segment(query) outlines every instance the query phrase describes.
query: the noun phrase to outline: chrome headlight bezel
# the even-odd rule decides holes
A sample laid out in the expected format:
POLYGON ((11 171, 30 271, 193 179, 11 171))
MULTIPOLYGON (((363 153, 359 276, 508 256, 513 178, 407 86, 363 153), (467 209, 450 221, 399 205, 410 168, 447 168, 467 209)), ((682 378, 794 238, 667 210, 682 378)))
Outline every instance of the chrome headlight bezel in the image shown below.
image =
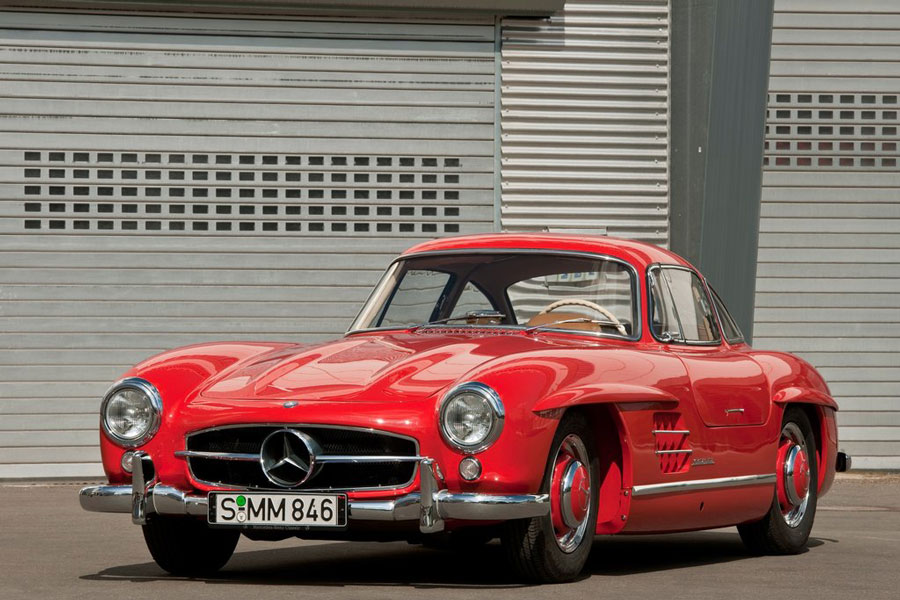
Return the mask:
POLYGON ((124 379, 113 385, 105 395, 101 405, 100 414, 101 426, 106 436, 117 445, 128 448, 133 448, 141 446, 153 438, 160 428, 163 406, 162 399, 158 390, 148 381, 141 378, 134 377, 124 379), (109 428, 107 411, 109 403, 117 393, 125 389, 136 390, 145 396, 151 408, 151 418, 145 430, 139 437, 131 439, 122 437, 109 428))
POLYGON ((488 385, 473 381, 459 384, 445 394, 441 401, 438 413, 438 419, 439 429, 443 438, 448 445, 467 454, 476 454, 485 450, 495 443, 502 431, 505 418, 504 406, 498 393, 488 385), (451 401, 462 394, 473 394, 481 397, 490 408, 492 417, 492 424, 486 436, 476 443, 468 444, 462 443, 451 434, 446 422, 447 411, 451 401))

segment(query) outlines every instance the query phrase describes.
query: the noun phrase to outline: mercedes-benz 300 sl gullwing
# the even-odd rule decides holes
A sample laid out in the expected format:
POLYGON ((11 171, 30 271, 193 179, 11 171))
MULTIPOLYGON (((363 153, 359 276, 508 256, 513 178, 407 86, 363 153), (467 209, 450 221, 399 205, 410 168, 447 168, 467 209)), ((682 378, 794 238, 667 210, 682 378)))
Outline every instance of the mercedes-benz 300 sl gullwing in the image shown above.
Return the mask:
POLYGON ((817 370, 795 355, 751 349, 709 282, 680 256, 651 245, 602 237, 544 234, 494 234, 442 239, 417 245, 392 262, 345 336, 327 343, 259 342, 209 343, 167 351, 132 368, 107 393, 101 404, 101 453, 109 484, 83 488, 79 499, 86 510, 128 513, 142 528, 151 555, 162 568, 174 574, 201 575, 220 569, 230 558, 241 534, 256 541, 288 538, 406 540, 458 549, 499 538, 512 571, 526 581, 557 582, 575 578, 584 566, 596 534, 640 534, 735 526, 751 552, 789 554, 804 550, 812 527, 818 498, 828 491, 836 472, 849 467, 849 457, 837 449, 836 404, 817 370))

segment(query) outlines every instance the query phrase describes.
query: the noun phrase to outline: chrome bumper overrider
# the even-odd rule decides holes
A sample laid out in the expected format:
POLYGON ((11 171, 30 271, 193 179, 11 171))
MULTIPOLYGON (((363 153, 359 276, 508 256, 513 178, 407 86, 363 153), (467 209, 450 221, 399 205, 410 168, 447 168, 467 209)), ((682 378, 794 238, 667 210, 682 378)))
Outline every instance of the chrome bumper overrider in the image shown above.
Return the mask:
MULTIPOLYGON (((434 461, 423 457, 420 461, 420 491, 387 500, 348 500, 348 519, 362 521, 418 521, 420 530, 425 534, 443 531, 445 519, 498 521, 542 516, 548 514, 550 509, 548 494, 501 495, 469 493, 454 493, 439 488, 434 461)), ((134 524, 144 524, 148 514, 206 516, 208 509, 207 496, 194 495, 154 481, 154 470, 151 458, 142 452, 135 453, 132 485, 100 485, 85 487, 79 493, 81 507, 87 511, 102 512, 131 513, 134 524)))

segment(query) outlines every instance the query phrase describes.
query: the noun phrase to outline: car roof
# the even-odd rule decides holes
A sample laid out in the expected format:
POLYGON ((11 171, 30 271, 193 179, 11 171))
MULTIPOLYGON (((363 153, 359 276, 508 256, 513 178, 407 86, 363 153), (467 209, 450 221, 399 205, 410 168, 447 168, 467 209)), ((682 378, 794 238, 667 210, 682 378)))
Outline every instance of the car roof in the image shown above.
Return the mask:
POLYGON ((636 267, 644 268, 652 263, 673 264, 690 267, 690 263, 676 254, 654 245, 637 241, 597 235, 549 233, 492 233, 442 238, 418 244, 405 251, 402 255, 409 255, 430 252, 475 250, 481 249, 554 250, 600 254, 623 259, 636 267))

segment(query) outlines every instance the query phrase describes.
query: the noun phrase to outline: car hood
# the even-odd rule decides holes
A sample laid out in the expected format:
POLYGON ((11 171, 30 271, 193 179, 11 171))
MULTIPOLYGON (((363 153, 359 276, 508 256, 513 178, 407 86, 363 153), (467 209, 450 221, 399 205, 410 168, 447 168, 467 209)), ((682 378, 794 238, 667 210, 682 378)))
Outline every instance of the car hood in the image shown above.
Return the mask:
MULTIPOLYGON (((377 334, 358 334, 320 345, 283 347, 242 362, 212 378, 200 392, 200 397, 212 400, 239 399, 317 401, 416 401, 432 396, 455 383, 471 371, 497 358, 549 348, 559 348, 559 340, 551 341, 517 332, 475 334, 461 330, 455 332, 451 329, 440 332, 429 330, 411 333, 377 334)), ((573 341, 564 345, 581 345, 573 341)))

